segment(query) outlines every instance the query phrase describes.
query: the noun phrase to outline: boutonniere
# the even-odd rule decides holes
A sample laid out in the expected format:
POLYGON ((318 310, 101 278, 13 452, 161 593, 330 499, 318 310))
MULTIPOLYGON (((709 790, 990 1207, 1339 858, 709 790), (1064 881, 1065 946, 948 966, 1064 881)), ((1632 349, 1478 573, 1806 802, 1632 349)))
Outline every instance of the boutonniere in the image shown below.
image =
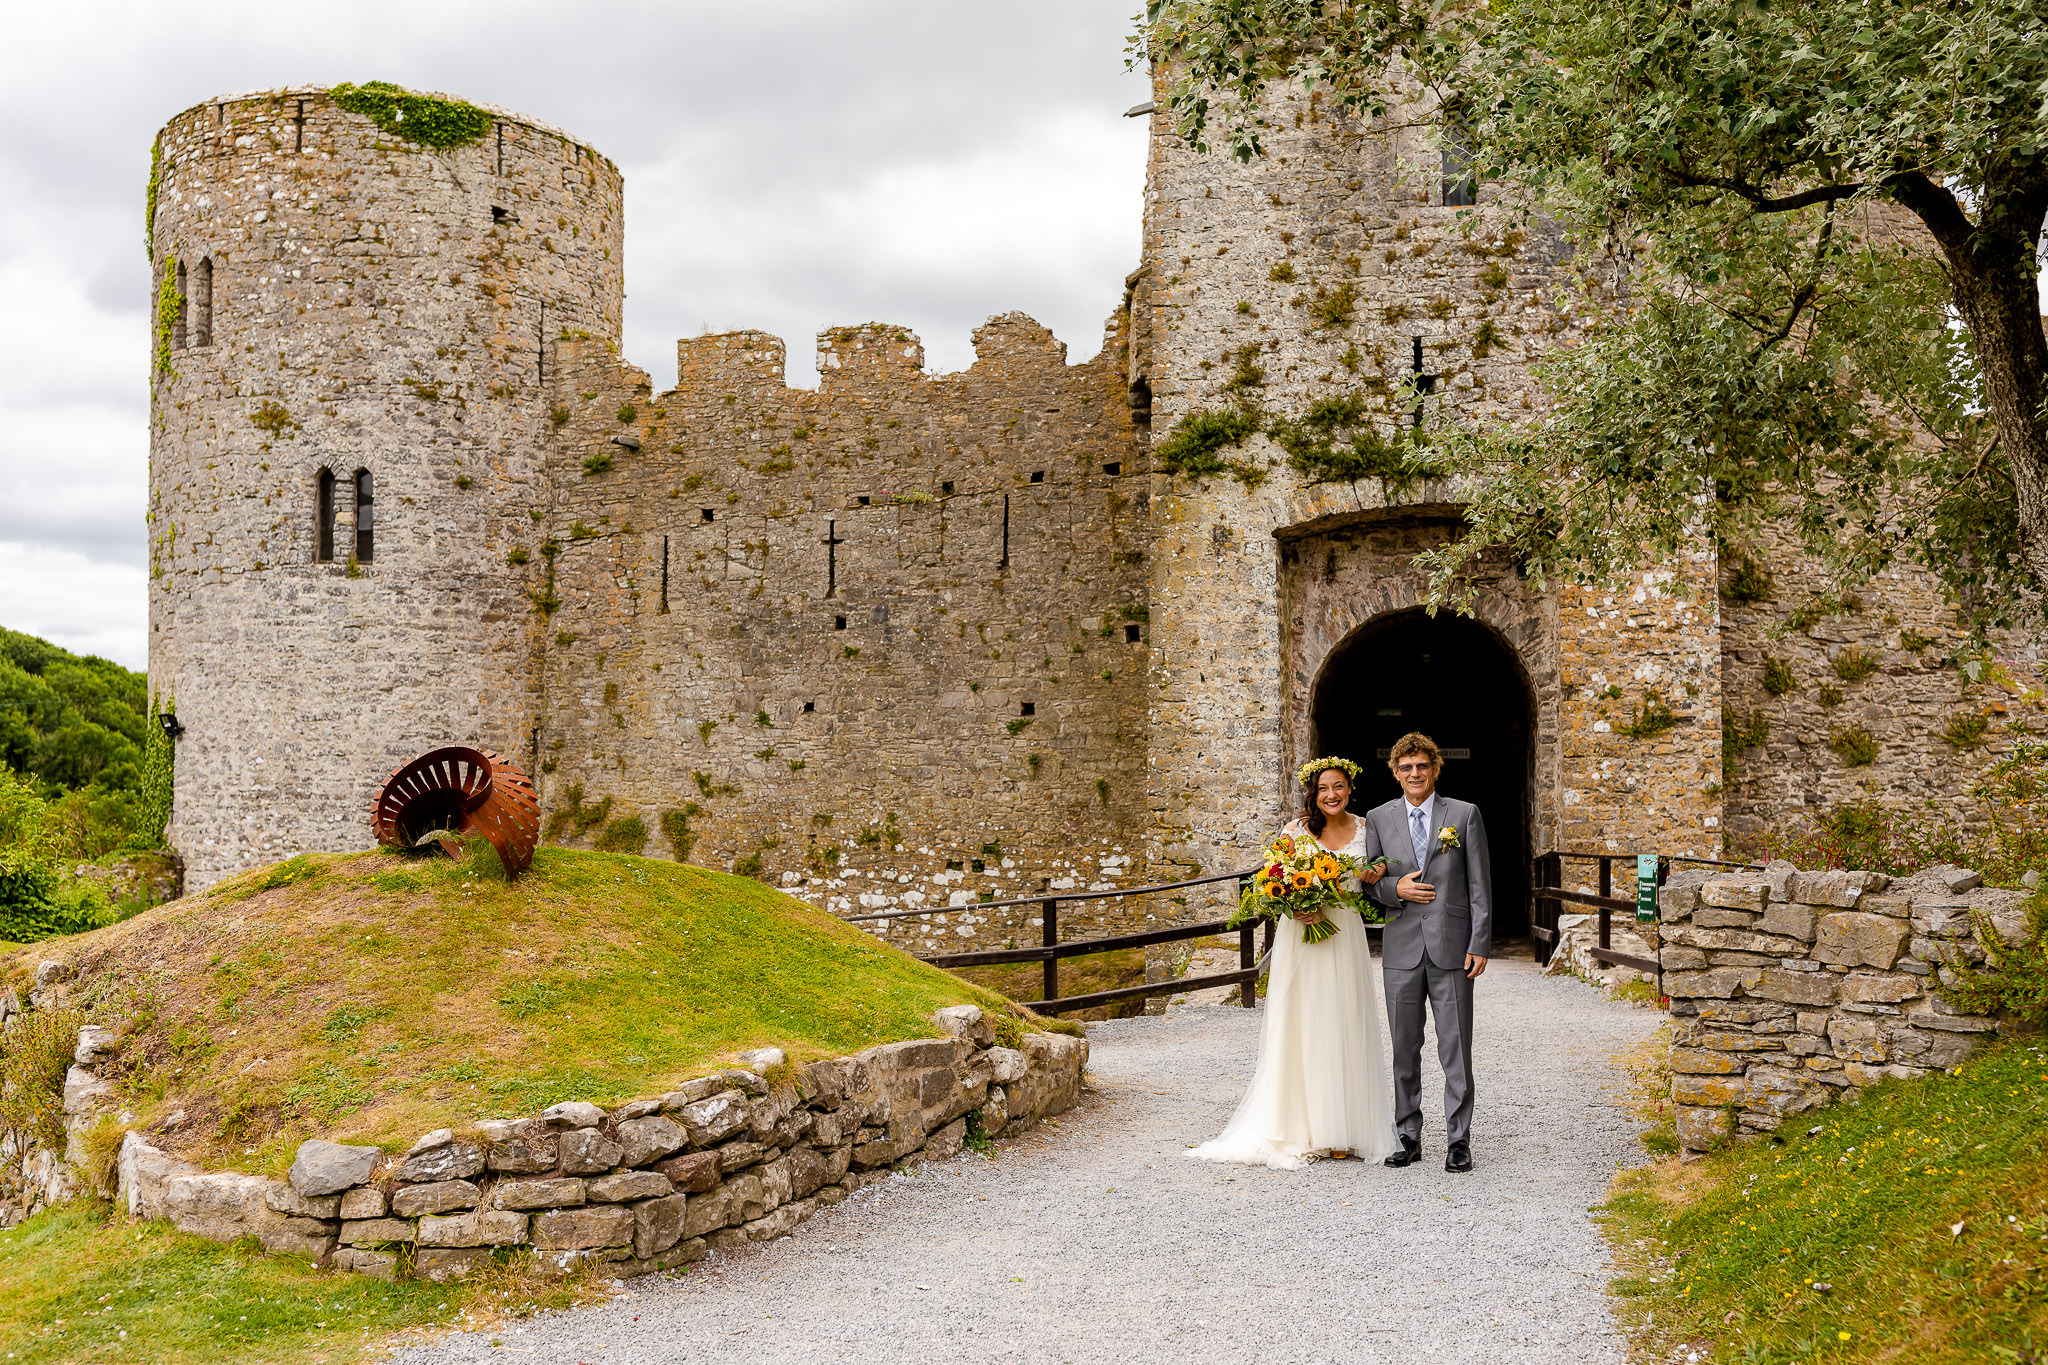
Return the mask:
POLYGON ((1445 825, 1439 830, 1437 838, 1440 848, 1461 848, 1462 844, 1458 833, 1455 827, 1451 825, 1445 825))

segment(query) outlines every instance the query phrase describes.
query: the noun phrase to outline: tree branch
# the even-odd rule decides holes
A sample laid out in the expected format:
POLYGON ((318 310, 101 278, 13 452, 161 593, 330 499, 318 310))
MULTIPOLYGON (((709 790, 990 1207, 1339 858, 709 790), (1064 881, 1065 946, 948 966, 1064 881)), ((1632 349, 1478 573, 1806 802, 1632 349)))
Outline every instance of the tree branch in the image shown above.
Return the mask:
POLYGON ((1689 187, 1718 189, 1734 194, 1762 213, 1788 212, 1820 203, 1830 203, 1854 197, 1868 187, 1861 183, 1819 186, 1793 195, 1774 197, 1767 194, 1759 187, 1748 182, 1726 177, 1698 175, 1678 168, 1668 173, 1673 180, 1689 187))

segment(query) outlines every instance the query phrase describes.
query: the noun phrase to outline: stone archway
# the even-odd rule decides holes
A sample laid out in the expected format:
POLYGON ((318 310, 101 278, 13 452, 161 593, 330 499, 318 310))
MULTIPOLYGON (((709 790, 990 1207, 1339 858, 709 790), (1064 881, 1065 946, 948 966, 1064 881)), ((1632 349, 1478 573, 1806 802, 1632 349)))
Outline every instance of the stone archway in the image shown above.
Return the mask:
POLYGON ((1495 631, 1474 619, 1409 610, 1379 615, 1352 633, 1327 656, 1310 692, 1310 750, 1349 757, 1364 768, 1355 805, 1361 811, 1400 794, 1385 763, 1392 740, 1413 729, 1430 735, 1446 751, 1442 791, 1478 805, 1488 834, 1495 906, 1494 934, 1503 941, 1527 936, 1533 825, 1535 698, 1518 658, 1495 631))
POLYGON ((1279 591, 1282 607, 1282 753, 1288 805, 1299 800, 1291 777, 1296 764, 1318 753, 1338 751, 1368 769, 1359 797, 1361 806, 1391 798, 1396 790, 1377 752, 1408 729, 1422 729, 1449 750, 1468 750, 1472 757, 1448 759, 1443 790, 1481 804, 1492 840, 1498 938, 1511 939, 1527 934, 1529 859, 1556 840, 1559 817, 1561 698, 1555 596, 1533 590, 1506 563, 1482 565, 1475 577, 1471 617, 1426 612, 1427 581, 1414 556, 1460 534, 1464 522, 1456 505, 1438 505, 1359 515, 1337 524, 1328 520, 1280 531, 1279 591))

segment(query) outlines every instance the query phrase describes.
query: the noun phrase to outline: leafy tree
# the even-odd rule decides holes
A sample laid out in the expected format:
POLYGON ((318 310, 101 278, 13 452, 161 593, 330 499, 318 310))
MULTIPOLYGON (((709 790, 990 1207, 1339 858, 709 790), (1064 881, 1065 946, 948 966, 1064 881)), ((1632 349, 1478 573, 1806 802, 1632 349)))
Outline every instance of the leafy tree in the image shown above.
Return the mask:
POLYGON ((1468 535, 1434 554, 1438 594, 1457 601, 1456 570, 1487 546, 1509 546, 1537 574, 1604 580, 1704 529, 1739 542, 1762 516, 1789 516, 1810 549, 1852 578, 1909 555, 1936 569, 1981 626, 2009 621, 2028 590, 2048 587, 2048 372, 2036 259, 2048 196, 2048 17, 2038 0, 1847 5, 1816 0, 1512 0, 1151 0, 1133 48, 1165 71, 1165 109, 1192 147, 1260 156, 1273 86, 1303 84, 1339 117, 1453 119, 1480 175, 1522 212, 1550 214, 1616 289, 1573 301, 1594 318, 1587 343, 1556 352, 1540 370, 1556 404, 1535 429, 1439 437, 1450 472, 1476 476, 1468 535))
POLYGON ((36 778, 47 796, 72 791, 130 795, 139 792, 148 722, 146 677, 102 658, 75 655, 33 636, 0 628, 0 763, 36 778))

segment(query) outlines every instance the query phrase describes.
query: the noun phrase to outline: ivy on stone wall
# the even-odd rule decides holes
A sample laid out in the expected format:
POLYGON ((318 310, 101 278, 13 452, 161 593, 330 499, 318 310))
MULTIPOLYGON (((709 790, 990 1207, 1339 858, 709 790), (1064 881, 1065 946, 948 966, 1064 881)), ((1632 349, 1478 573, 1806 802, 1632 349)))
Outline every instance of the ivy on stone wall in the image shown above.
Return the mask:
POLYGON ((167 262, 162 272, 162 281, 158 291, 155 324, 155 371, 158 376, 170 376, 171 372, 172 339, 176 321, 184 305, 185 298, 178 288, 174 263, 167 262))
POLYGON ((494 119, 488 111, 467 102, 413 93, 388 82, 372 81, 359 86, 348 82, 333 88, 329 94, 338 107, 371 120, 383 131, 433 148, 450 148, 480 140, 491 127, 494 119))
POLYGON ((174 796, 174 741, 165 731, 161 717, 174 712, 171 696, 167 693, 159 698, 152 698, 149 711, 149 722, 144 732, 141 793, 135 839, 146 847, 163 847, 174 796))
POLYGON ((162 143, 160 135, 152 144, 150 172, 147 184, 145 250, 147 258, 154 262, 154 225, 159 195, 162 164, 162 143))

